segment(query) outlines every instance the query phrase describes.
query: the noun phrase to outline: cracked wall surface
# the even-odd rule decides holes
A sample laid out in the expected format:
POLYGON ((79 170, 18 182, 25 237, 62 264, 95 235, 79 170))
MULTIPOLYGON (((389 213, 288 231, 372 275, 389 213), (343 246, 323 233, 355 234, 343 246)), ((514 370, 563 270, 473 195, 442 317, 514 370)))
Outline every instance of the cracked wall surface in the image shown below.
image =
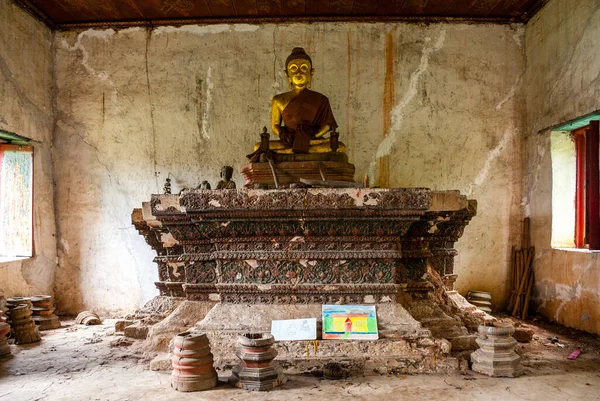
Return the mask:
POLYGON ((183 187, 196 187, 205 178, 215 187, 221 165, 233 165, 238 186, 243 182, 239 172, 263 126, 269 126, 271 97, 288 89, 283 73, 285 59, 294 46, 304 46, 315 62, 313 89, 328 96, 351 160, 356 166, 356 181, 370 172, 372 183, 388 183, 392 187, 428 187, 439 190, 456 189, 479 201, 479 210, 458 245, 457 286, 463 293, 470 289, 491 291, 497 306, 506 299, 506 279, 510 248, 517 238, 520 217, 522 110, 521 77, 524 70, 523 27, 519 25, 318 23, 312 24, 216 25, 63 32, 56 33, 57 128, 55 138, 56 203, 58 231, 57 303, 74 312, 82 307, 114 309, 136 307, 153 295, 156 272, 150 249, 129 222, 131 210, 161 190, 166 177, 172 177, 174 193, 183 187))
POLYGON ((0 293, 6 296, 46 294, 52 294, 56 264, 56 248, 53 191, 51 141, 53 129, 53 99, 52 95, 53 69, 53 34, 46 26, 29 15, 8 0, 0 0, 0 129, 32 139, 34 150, 34 231, 34 257, 23 260, 0 263, 0 293))
POLYGON ((564 122, 600 109, 600 3, 595 0, 570 1, 566 0, 551 0, 526 26, 526 43, 527 65, 525 77, 527 92, 527 128, 525 142, 526 173, 525 180, 524 213, 531 217, 533 244, 536 248, 535 269, 536 278, 535 296, 539 312, 561 324, 594 333, 600 333, 600 261, 595 253, 551 249, 552 217, 552 167, 550 147, 550 128, 564 122))

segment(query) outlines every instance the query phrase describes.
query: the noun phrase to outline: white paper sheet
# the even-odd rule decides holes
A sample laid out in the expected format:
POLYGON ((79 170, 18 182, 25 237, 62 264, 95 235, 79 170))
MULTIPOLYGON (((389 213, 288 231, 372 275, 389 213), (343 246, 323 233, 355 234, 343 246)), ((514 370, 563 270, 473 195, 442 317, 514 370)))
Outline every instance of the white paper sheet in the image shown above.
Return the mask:
POLYGON ((271 333, 274 337, 276 341, 310 340, 316 340, 316 318, 302 318, 304 319, 281 320, 273 320, 272 322, 271 333))

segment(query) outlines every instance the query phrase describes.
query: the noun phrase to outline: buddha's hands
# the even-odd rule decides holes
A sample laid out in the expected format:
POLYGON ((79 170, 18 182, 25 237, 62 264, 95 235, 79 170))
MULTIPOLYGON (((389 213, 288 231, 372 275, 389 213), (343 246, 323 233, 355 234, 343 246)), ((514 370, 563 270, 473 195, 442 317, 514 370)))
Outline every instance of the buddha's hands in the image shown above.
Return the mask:
POLYGON ((331 131, 331 127, 328 125, 326 124, 322 126, 315 135, 315 138, 320 138, 324 136, 327 133, 331 131))
POLYGON ((284 144, 288 146, 292 146, 293 144, 294 139, 292 135, 284 128, 286 127, 280 127, 280 130, 279 135, 280 139, 284 144))

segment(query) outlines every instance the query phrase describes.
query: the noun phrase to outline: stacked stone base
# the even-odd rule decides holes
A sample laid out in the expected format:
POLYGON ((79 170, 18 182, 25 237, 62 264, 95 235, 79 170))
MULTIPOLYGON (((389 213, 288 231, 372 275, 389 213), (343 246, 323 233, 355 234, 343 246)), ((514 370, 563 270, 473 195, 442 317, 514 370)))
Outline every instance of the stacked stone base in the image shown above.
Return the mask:
POLYGON ((472 370, 493 377, 519 377, 523 372, 520 362, 521 357, 514 353, 498 353, 491 355, 480 350, 477 350, 471 356, 472 366, 472 370))
POLYGON ((266 391, 271 390, 284 384, 288 381, 280 365, 276 363, 272 366, 263 369, 259 372, 250 370, 241 366, 235 366, 232 370, 231 383, 240 388, 252 391, 266 391))
POLYGON ((237 337, 238 349, 235 355, 240 359, 240 363, 232 369, 232 376, 231 381, 238 387, 252 391, 268 391, 284 384, 287 380, 279 363, 273 360, 279 353, 272 347, 274 343, 274 337, 269 333, 247 333, 237 337))
POLYGON ((0 358, 10 355, 10 348, 7 342, 6 337, 10 332, 10 326, 6 323, 1 320, 0 321, 0 358))
POLYGON ((514 331, 513 326, 496 323, 491 326, 480 326, 479 330, 480 336, 476 341, 482 347, 471 354, 472 370, 493 377, 519 377, 523 372, 520 362, 521 357, 515 352, 515 347, 517 342, 511 335, 514 331))
POLYGON ((40 331, 60 328, 61 324, 57 315, 54 314, 55 309, 52 297, 45 295, 31 297, 32 309, 31 307, 32 314, 32 318, 40 331))

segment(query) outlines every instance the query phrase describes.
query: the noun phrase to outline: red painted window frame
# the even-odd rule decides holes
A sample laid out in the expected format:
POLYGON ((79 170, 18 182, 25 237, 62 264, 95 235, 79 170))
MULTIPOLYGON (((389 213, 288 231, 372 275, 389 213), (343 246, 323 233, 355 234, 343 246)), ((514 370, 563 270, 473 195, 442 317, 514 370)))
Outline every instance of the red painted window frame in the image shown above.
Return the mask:
POLYGON ((600 250, 600 154, 599 148, 600 144, 599 121, 595 120, 588 125, 573 131, 576 150, 576 170, 575 219, 575 247, 580 248, 587 248, 591 250, 600 250))
POLYGON ((585 225, 585 200, 586 162, 585 152, 586 148, 585 137, 585 129, 578 129, 573 132, 576 151, 576 184, 575 207, 575 246, 582 249, 585 245, 585 234, 586 230, 585 225))

